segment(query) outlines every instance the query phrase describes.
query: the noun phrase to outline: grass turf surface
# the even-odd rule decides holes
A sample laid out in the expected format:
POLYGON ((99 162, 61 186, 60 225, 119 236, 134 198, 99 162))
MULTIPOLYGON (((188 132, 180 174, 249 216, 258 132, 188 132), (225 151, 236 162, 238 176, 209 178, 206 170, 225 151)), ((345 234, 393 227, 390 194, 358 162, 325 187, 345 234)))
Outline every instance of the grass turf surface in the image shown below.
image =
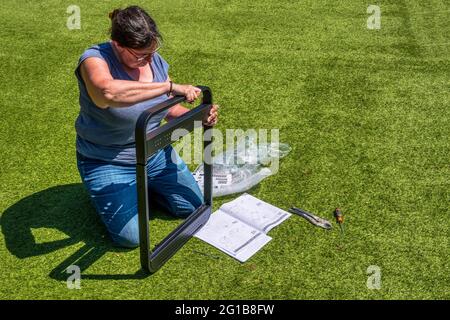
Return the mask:
MULTIPOLYGON (((84 0, 75 2, 81 9, 81 30, 68 30, 66 9, 73 1, 3 1, 0 6, 0 103, 2 111, 0 141, 1 183, 0 206, 0 298, 46 298, 251 299, 417 299, 450 298, 449 241, 449 71, 449 5, 444 0, 416 1, 378 1, 382 14, 381 30, 366 29, 368 2, 355 0, 330 4, 326 1, 159 1, 137 2, 152 13, 166 39, 162 54, 170 64, 170 76, 179 83, 205 84, 212 88, 216 103, 222 106, 219 128, 279 128, 281 141, 289 143, 294 150, 281 161, 280 171, 250 191, 253 195, 284 209, 296 205, 332 220, 332 210, 339 205, 346 216, 346 235, 341 246, 338 228, 325 232, 294 216, 268 234, 274 239, 246 263, 242 264, 197 239, 193 239, 158 272, 150 277, 140 278, 138 250, 113 249, 84 191, 76 168, 73 124, 78 112, 78 90, 73 71, 79 56, 87 46, 108 40, 108 13, 112 8, 127 5, 119 1, 95 3, 84 0), (71 264, 82 266, 81 290, 67 290, 64 269, 71 264), (366 269, 371 265, 380 266, 382 274, 381 290, 368 290, 366 269), (220 256, 217 260, 198 254, 195 250, 220 256)), ((180 222, 160 215, 152 221, 154 236, 160 239, 180 222)), ((215 208, 232 198, 215 198, 215 208)))

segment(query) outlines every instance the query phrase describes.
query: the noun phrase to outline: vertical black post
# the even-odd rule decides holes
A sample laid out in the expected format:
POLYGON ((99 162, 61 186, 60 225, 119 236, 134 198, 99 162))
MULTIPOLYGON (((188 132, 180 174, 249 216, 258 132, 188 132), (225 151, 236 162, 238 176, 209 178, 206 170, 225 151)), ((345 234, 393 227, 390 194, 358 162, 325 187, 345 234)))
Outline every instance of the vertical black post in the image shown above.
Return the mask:
POLYGON ((204 196, 204 201, 206 205, 211 205, 212 203, 212 157, 211 152, 212 154, 212 128, 204 126, 203 156, 204 172, 204 188, 203 192, 204 196))
MULTIPOLYGON (((203 152, 204 174, 204 188, 203 192, 204 196, 204 201, 206 205, 212 205, 212 159, 212 128, 207 126, 203 126, 203 152)), ((212 96, 211 92, 208 87, 208 89, 203 91, 202 104, 212 105, 212 96)), ((208 112, 209 115, 209 109, 208 112)))
POLYGON ((140 213, 138 216, 140 244, 140 255, 141 265, 145 270, 149 270, 149 258, 148 258, 150 249, 149 228, 149 214, 148 191, 148 187, 147 183, 148 179, 147 174, 147 165, 137 163, 136 170, 137 177, 136 181, 137 185, 137 192, 138 212, 140 213))

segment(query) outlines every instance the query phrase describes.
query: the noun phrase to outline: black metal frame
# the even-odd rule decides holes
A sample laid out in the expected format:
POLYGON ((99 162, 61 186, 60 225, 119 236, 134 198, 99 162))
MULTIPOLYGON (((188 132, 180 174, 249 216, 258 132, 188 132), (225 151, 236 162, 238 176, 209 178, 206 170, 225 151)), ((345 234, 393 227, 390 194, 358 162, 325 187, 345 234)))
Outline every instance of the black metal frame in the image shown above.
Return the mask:
POLYGON ((150 246, 149 225, 149 210, 147 164, 148 158, 159 150, 175 142, 171 140, 173 131, 182 128, 190 132, 194 130, 194 121, 202 121, 211 108, 212 102, 212 92, 207 86, 198 86, 202 91, 203 95, 201 104, 183 115, 152 131, 147 134, 147 124, 152 117, 185 100, 185 96, 176 96, 143 112, 138 119, 135 130, 136 152, 136 164, 139 232, 140 246, 140 259, 142 268, 150 273, 154 273, 178 251, 208 220, 212 211, 212 177, 211 154, 205 151, 211 142, 211 134, 207 131, 209 127, 203 126, 204 131, 203 138, 204 190, 204 203, 182 223, 151 250, 150 246))

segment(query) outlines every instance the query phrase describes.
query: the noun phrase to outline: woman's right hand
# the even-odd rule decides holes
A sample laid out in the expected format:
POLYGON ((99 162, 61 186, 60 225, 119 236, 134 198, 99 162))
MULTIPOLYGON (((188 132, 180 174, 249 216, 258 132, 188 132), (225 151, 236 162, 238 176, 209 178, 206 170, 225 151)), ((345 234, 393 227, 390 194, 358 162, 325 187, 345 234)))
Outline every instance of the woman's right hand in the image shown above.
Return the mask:
POLYGON ((180 95, 185 96, 186 100, 190 103, 194 102, 196 98, 197 99, 201 92, 201 89, 191 85, 184 85, 172 83, 172 93, 175 95, 180 95))

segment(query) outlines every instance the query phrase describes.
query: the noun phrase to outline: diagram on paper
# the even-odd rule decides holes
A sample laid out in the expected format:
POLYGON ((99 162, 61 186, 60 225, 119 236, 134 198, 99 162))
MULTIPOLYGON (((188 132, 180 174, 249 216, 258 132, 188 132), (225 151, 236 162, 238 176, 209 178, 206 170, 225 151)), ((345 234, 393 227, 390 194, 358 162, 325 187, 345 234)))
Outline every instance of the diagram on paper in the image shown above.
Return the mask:
POLYGON ((209 241, 213 242, 232 254, 235 255, 244 247, 249 243, 261 235, 261 232, 245 224, 233 217, 219 212, 219 213, 212 215, 208 223, 197 235, 200 239, 203 235, 207 235, 209 241), (221 225, 221 232, 217 232, 217 230, 212 227, 212 226, 221 225))

